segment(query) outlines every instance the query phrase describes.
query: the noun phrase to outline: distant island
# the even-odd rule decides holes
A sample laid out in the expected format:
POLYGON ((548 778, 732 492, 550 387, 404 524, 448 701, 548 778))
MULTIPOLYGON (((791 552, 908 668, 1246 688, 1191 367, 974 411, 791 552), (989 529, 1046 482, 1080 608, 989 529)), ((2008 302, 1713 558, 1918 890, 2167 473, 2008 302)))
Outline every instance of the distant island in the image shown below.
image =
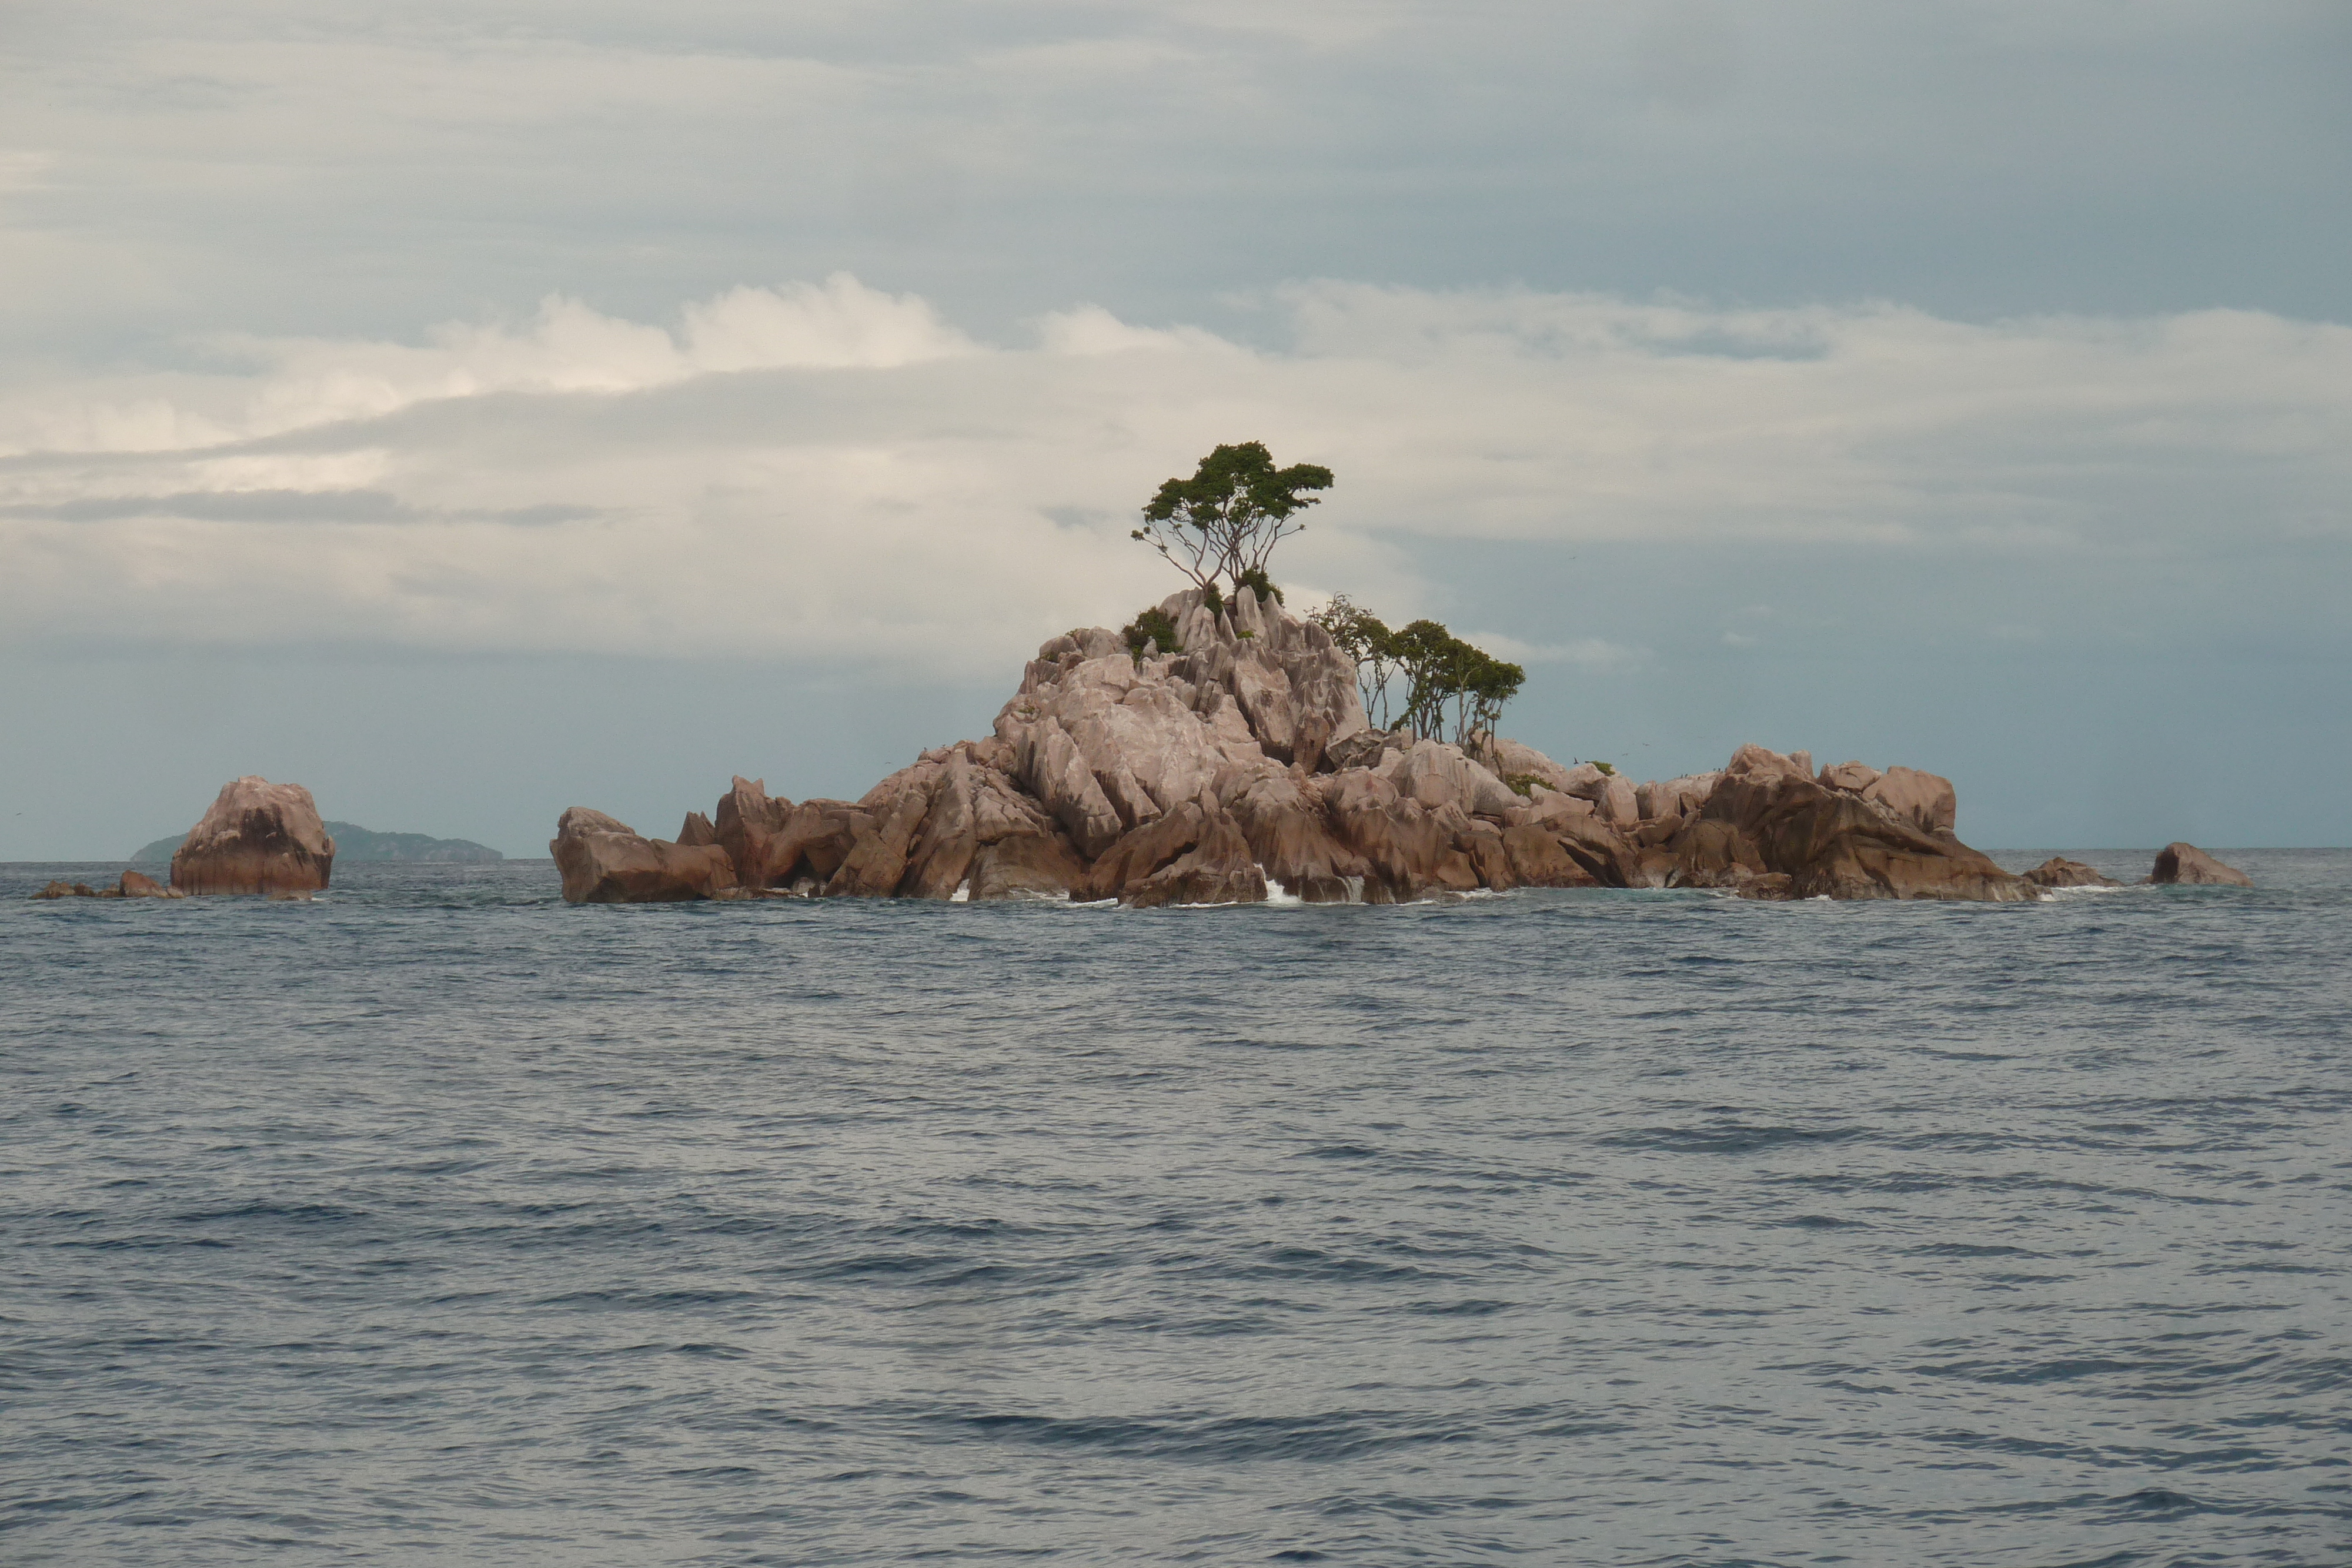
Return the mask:
MULTIPOLYGON (((501 852, 479 843, 460 839, 439 839, 417 833, 376 831, 347 822, 328 821, 323 825, 334 841, 335 859, 343 862, 392 862, 448 863, 490 862, 503 860, 501 852)), ((169 862, 186 838, 184 833, 155 840, 131 857, 133 862, 169 862)))

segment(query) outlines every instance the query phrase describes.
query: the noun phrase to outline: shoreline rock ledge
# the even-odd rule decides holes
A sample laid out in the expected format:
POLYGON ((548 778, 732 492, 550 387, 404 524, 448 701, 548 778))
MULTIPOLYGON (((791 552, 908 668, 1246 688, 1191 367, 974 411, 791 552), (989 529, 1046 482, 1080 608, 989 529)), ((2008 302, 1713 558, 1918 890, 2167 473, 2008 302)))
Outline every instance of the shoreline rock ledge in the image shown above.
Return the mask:
POLYGON ((711 814, 690 813, 675 841, 650 840, 600 811, 568 809, 551 844, 569 901, 606 903, 820 895, 975 900, 1044 896, 1141 905, 1261 902, 1277 889, 1307 902, 1391 903, 1521 886, 1703 887, 1755 898, 2037 900, 2043 891, 1957 840, 1953 787, 1934 774, 1852 762, 1815 770, 1810 757, 1743 745, 1721 770, 1636 785, 1591 763, 1570 768, 1507 738, 1475 737, 1471 750, 1368 725, 1351 662, 1321 627, 1245 589, 1216 609, 1193 589, 1162 601, 1179 647, 1130 650, 1119 632, 1079 629, 1044 643, 987 737, 929 750, 853 801, 769 798, 763 781, 736 778, 711 814))

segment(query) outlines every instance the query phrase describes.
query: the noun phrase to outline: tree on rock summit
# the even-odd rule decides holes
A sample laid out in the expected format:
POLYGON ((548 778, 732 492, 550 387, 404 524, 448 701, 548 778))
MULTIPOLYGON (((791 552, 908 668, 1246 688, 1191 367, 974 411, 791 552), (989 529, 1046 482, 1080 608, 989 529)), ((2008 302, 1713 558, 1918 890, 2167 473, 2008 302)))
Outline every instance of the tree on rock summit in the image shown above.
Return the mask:
POLYGON ((1235 444, 1221 444, 1201 461, 1192 479, 1170 477, 1143 509, 1144 526, 1132 531, 1132 537, 1152 546, 1199 587, 1217 597, 1220 576, 1234 586, 1272 591, 1265 565, 1276 544, 1306 526, 1296 516, 1320 498, 1306 493, 1328 489, 1334 481, 1329 468, 1306 463, 1277 469, 1265 444, 1255 441, 1235 444))

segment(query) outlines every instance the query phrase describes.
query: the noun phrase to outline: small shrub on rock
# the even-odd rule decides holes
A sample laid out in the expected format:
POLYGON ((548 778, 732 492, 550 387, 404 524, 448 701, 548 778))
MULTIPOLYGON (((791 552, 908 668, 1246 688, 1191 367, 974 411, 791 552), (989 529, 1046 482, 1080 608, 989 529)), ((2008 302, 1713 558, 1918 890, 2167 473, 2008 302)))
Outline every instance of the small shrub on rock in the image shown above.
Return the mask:
POLYGON ((1270 580, 1265 569, 1261 567, 1255 567, 1242 572, 1238 580, 1237 587, 1252 590, 1262 599, 1269 597, 1277 604, 1286 604, 1283 591, 1270 580))
POLYGON ((1147 644, 1156 643, 1160 653, 1175 653, 1182 652, 1173 622, 1157 607, 1146 609, 1122 630, 1126 644, 1139 667, 1144 657, 1147 644))

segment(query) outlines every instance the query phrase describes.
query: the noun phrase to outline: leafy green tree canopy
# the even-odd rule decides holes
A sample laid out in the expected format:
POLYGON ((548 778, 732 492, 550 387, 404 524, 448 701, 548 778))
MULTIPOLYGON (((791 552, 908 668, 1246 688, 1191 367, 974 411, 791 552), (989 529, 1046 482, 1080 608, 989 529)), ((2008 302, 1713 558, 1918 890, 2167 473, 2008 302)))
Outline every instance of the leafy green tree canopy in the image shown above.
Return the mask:
POLYGON ((1328 604, 1308 617, 1330 635, 1335 645, 1356 664, 1360 694, 1367 716, 1384 729, 1391 727, 1388 707, 1389 688, 1395 674, 1393 633, 1376 615, 1354 604, 1345 593, 1334 595, 1328 604))
POLYGON ((1307 463, 1278 469, 1264 443, 1219 444, 1200 464, 1191 479, 1170 477, 1143 509, 1143 526, 1131 531, 1133 538, 1150 545, 1202 589, 1214 591, 1221 577, 1235 587, 1270 585, 1265 565, 1276 544, 1305 528, 1297 515, 1320 500, 1310 493, 1330 488, 1334 477, 1328 468, 1307 463))
POLYGON ((1454 743, 1471 750, 1496 733, 1502 709, 1522 688, 1526 676, 1522 666, 1497 659, 1452 633, 1441 623, 1423 618, 1394 631, 1342 595, 1311 617, 1331 635, 1336 645, 1355 661, 1368 716, 1383 728, 1391 727, 1391 693, 1400 675, 1405 690, 1394 725, 1424 738, 1444 738, 1450 716, 1454 743))

